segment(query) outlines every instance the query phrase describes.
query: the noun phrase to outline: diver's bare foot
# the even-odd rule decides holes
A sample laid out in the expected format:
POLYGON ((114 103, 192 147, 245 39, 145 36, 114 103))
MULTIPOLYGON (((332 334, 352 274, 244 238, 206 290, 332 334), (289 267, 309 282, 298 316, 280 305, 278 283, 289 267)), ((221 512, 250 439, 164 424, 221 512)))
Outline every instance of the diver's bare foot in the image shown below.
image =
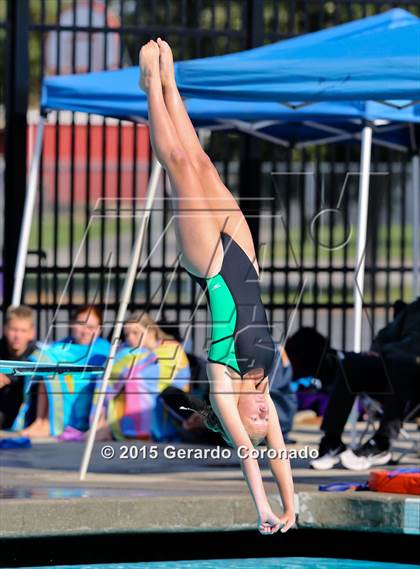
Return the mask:
POLYGON ((159 55, 159 46, 155 41, 151 40, 141 48, 139 54, 139 63, 141 71, 140 80, 140 88, 147 93, 148 93, 153 82, 157 80, 160 82, 159 55))
POLYGON ((171 48, 168 43, 160 38, 158 38, 157 43, 159 47, 160 53, 159 61, 160 69, 160 76, 163 89, 164 88, 169 86, 175 82, 174 67, 173 60, 173 56, 171 48))
POLYGON ((33 438, 38 438, 47 437, 51 435, 49 420, 47 419, 37 418, 32 424, 25 428, 21 431, 21 435, 26 437, 33 438))

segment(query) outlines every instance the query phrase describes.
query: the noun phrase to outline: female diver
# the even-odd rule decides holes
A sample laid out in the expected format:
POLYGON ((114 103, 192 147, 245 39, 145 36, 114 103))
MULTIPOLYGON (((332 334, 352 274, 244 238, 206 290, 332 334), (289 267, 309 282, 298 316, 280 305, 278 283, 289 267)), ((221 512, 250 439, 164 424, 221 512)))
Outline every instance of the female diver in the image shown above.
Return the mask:
POLYGON ((166 42, 158 38, 157 42, 151 40, 140 49, 140 88, 147 93, 150 136, 154 153, 167 172, 172 187, 177 243, 181 248, 183 265, 192 278, 201 285, 206 294, 212 317, 211 345, 208 354, 207 371, 209 380, 212 421, 218 422, 224 438, 236 449, 240 448, 241 466, 258 514, 258 529, 264 536, 287 531, 295 522, 292 475, 276 410, 268 391, 268 374, 274 363, 275 349, 260 296, 259 269, 249 226, 235 199, 223 183, 209 157, 203 150, 186 110, 175 81, 172 51, 166 42), (254 448, 265 438, 268 449, 274 449, 275 458, 270 458, 270 467, 276 481, 283 503, 283 513, 280 517, 272 513, 264 488, 254 448))

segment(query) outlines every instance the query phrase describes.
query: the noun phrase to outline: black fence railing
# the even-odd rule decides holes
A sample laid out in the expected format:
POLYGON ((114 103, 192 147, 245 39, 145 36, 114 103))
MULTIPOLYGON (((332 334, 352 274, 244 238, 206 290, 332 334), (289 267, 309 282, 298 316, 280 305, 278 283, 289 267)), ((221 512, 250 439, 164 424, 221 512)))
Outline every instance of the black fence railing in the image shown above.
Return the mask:
MULTIPOLYGON (((404 8, 420 17, 420 0, 391 2, 248 0, 111 1, 9 0, 0 10, 1 96, 5 109, 5 194, 3 208, 3 259, 2 266, 3 310, 12 298, 14 268, 25 194, 25 147, 30 146, 35 132, 26 126, 26 109, 38 107, 41 81, 44 75, 87 71, 137 64, 139 45, 160 34, 171 42, 176 60, 203 57, 241 50, 306 33, 397 7, 404 8)), ((237 198, 249 220, 263 270, 262 289, 268 313, 279 337, 303 325, 313 325, 332 338, 336 348, 352 348, 355 233, 360 144, 345 143, 289 149, 239 133, 203 132, 203 142, 225 182, 237 198), (333 209, 342 193, 339 218, 332 213, 313 223, 315 214, 322 208, 333 209), (350 237, 345 247, 337 247, 345 235, 350 237), (346 189, 341 192, 348 172, 346 189)), ((37 310, 39 337, 46 337, 54 315, 56 325, 49 339, 66 334, 69 313, 77 305, 93 302, 106 311, 106 333, 110 332, 120 297, 150 172, 148 133, 145 126, 75 113, 60 112, 49 115, 42 156, 40 181, 32 227, 22 301, 37 310)), ((368 346, 373 332, 388 322, 395 299, 412 300, 411 155, 397 150, 373 146, 373 153, 365 291, 364 345, 368 346)), ((179 324, 181 335, 186 333, 199 291, 183 272, 173 267, 176 256, 173 228, 167 229, 171 212, 162 198, 150 219, 140 270, 129 308, 145 307, 162 320, 179 324)), ((204 333, 198 324, 191 333, 196 352, 202 349, 204 333)), ((206 310, 204 301, 194 315, 194 323, 205 324, 206 310)), ((167 196, 165 179, 157 198, 167 196)))

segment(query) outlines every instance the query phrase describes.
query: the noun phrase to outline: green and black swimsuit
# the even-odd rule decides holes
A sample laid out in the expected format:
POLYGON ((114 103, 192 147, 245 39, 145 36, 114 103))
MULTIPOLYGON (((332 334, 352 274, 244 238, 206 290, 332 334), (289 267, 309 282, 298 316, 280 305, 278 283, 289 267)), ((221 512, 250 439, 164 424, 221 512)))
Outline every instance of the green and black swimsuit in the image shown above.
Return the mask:
POLYGON ((195 276, 187 270, 188 274, 200 285, 205 292, 212 318, 211 341, 208 353, 208 361, 225 364, 239 373, 242 377, 246 373, 256 368, 263 368, 266 377, 269 373, 275 360, 275 346, 269 328, 264 307, 261 298, 259 278, 254 266, 246 253, 232 237, 224 232, 220 232, 224 251, 224 256, 221 269, 217 275, 207 278, 195 276))

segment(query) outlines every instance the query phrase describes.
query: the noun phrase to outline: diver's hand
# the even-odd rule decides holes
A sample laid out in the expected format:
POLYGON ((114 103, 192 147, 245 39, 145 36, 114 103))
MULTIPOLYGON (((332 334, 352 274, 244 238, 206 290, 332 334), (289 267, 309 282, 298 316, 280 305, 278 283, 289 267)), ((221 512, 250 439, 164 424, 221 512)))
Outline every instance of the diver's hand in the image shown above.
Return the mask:
POLYGON ((287 532, 294 524, 296 520, 295 513, 293 510, 287 511, 287 509, 279 518, 283 525, 284 524, 280 531, 283 533, 287 532))
POLYGON ((271 535, 277 532, 283 524, 281 520, 278 516, 273 513, 271 509, 267 509, 259 512, 258 519, 258 529, 262 535, 271 535))

